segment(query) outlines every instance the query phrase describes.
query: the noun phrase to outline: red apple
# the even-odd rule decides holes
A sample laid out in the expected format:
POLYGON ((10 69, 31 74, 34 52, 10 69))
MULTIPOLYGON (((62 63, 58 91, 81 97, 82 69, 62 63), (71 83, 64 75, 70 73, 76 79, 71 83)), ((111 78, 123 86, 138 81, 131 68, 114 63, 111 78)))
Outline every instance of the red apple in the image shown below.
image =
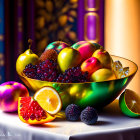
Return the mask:
POLYGON ((90 75, 97 70, 101 68, 102 68, 102 66, 100 62, 97 58, 93 57, 90 57, 90 58, 84 61, 81 66, 81 69, 83 72, 88 71, 89 75, 90 75))
POLYGON ((91 57, 94 52, 95 52, 96 48, 93 44, 87 43, 83 45, 82 45, 77 49, 80 53, 82 58, 82 62, 83 61, 91 57))
POLYGON ((18 97, 30 96, 29 95, 29 93, 26 87, 20 83, 12 81, 8 81, 10 82, 6 82, 0 85, 0 108, 2 111, 9 112, 13 112, 17 111, 18 107, 18 97))
POLYGON ((73 45, 72 44, 72 48, 76 49, 80 52, 82 60, 83 61, 91 57, 95 50, 96 50, 96 46, 90 42, 86 41, 80 41, 78 42, 73 45))
POLYGON ((93 54, 92 57, 96 57, 101 63, 104 68, 106 68, 111 69, 112 61, 112 59, 110 55, 106 50, 102 49, 100 49, 96 50, 93 54))

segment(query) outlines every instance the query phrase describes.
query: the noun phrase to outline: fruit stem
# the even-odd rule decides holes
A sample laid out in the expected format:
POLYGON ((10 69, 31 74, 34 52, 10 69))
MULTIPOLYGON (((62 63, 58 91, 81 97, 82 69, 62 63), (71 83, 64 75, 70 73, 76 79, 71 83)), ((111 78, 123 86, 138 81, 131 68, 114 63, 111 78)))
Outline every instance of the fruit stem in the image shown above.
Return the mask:
POLYGON ((29 50, 31 48, 33 40, 32 39, 28 39, 29 46, 29 50))

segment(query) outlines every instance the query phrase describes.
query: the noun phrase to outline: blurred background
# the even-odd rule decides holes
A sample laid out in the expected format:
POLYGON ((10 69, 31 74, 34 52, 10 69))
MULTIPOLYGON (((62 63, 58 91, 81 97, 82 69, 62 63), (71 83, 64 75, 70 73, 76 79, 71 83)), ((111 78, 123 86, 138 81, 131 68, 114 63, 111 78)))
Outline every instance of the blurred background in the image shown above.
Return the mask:
MULTIPOLYGON (((30 37, 33 41, 32 49, 34 53, 41 54, 49 43, 59 40, 63 41, 71 45, 76 42, 83 40, 87 40, 101 44, 110 54, 124 57, 133 61, 140 67, 140 54, 139 56, 140 48, 140 0, 11 0, 0 0, 0 83, 5 81, 14 80, 19 81, 18 75, 17 75, 15 67, 17 57, 27 49, 28 49, 28 40, 30 37)), ((140 85, 139 87, 140 79, 140 74, 139 69, 134 78, 131 82, 128 87, 133 90, 140 94, 140 85)))

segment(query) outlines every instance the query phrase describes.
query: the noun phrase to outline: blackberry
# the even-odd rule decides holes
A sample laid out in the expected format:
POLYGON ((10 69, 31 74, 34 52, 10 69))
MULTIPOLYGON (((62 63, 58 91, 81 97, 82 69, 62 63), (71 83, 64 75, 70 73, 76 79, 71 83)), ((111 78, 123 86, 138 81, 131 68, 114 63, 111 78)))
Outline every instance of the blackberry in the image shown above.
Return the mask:
POLYGON ((65 110, 65 112, 67 120, 72 121, 77 121, 79 119, 80 115, 81 112, 79 107, 78 106, 74 104, 70 104, 70 106, 69 104, 65 110))
POLYGON ((80 67, 73 67, 68 69, 64 72, 64 73, 59 75, 56 81, 57 82, 68 83, 72 83, 87 82, 88 80, 88 72, 82 72, 80 67))
POLYGON ((89 125, 96 123, 97 119, 98 119, 98 115, 96 110, 92 107, 89 107, 89 106, 85 108, 81 113, 80 117, 81 121, 89 125))

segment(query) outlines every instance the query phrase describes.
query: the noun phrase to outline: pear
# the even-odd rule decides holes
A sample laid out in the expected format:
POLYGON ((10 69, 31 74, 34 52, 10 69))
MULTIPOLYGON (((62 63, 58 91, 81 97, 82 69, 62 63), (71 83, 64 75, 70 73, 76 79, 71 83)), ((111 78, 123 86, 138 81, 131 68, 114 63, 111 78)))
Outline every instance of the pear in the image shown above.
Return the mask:
POLYGON ((34 54, 30 48, 32 44, 32 40, 30 39, 28 40, 29 44, 29 49, 28 49, 23 53, 20 55, 19 56, 16 62, 16 70, 19 75, 22 75, 22 73, 25 68, 25 66, 31 63, 34 65, 38 62, 39 58, 35 53, 34 54))

